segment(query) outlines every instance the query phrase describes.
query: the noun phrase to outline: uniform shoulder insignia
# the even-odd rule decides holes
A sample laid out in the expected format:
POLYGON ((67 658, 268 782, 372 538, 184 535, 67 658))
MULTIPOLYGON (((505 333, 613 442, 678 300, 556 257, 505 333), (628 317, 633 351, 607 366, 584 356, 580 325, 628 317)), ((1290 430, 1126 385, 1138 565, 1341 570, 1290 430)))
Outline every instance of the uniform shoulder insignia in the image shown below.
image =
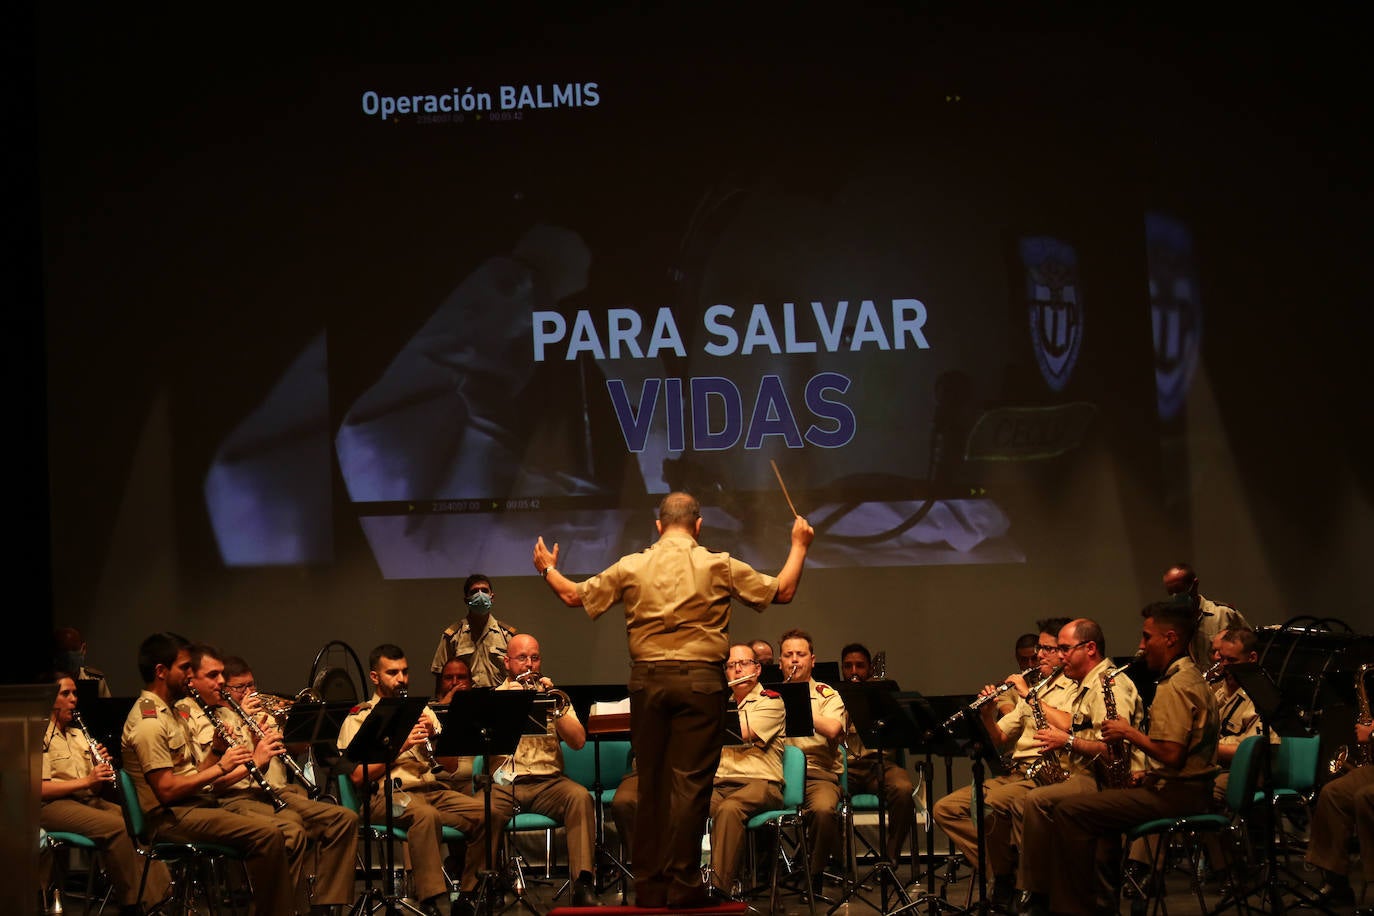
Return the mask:
POLYGON ((367 708, 369 708, 369 704, 365 703, 361 703, 354 706, 350 711, 350 715, 355 714, 367 708))
POLYGON ((520 633, 516 627, 503 622, 498 624, 498 627, 507 638, 509 638, 520 633))
POLYGON ((99 669, 90 667, 85 667, 83 670, 87 678, 96 680, 105 679, 105 673, 99 669))
POLYGON ((177 715, 184 719, 189 720, 190 716, 190 712, 188 708, 177 707, 176 710, 177 715))
POLYGON ((457 624, 453 624, 445 628, 442 635, 446 637, 452 637, 456 635, 457 631, 457 624))
POLYGON ((781 694, 770 689, 765 688, 761 692, 764 697, 775 699, 781 699, 781 694))
POLYGON ((817 694, 823 697, 831 695, 835 691, 827 685, 822 683, 816 683, 816 690, 817 694))
POLYGON ((140 714, 142 718, 155 718, 157 715, 157 705, 152 699, 144 698, 139 701, 140 714))

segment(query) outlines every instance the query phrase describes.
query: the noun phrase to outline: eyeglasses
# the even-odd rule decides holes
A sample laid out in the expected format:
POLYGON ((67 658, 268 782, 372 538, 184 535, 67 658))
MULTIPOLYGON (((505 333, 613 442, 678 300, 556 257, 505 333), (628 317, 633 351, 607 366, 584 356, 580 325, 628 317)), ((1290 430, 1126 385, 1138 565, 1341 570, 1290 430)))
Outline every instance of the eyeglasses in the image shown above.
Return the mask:
POLYGON ((1038 653, 1051 653, 1060 651, 1061 647, 1054 645, 1037 645, 1034 650, 1038 653))
POLYGON ((538 654, 534 654, 530 655, 512 656, 510 660, 521 663, 537 663, 542 660, 542 656, 538 654))
POLYGON ((1067 645, 1061 644, 1057 646, 1058 652, 1066 655, 1075 649, 1076 649, 1093 642, 1092 640, 1087 640, 1071 645, 1067 645))
POLYGON ((226 689, 238 692, 239 691, 251 690, 255 689, 254 681, 241 684, 225 684, 226 689))
POLYGON ((747 668, 754 666, 759 663, 755 660, 738 660, 726 662, 724 666, 726 670, 735 670, 747 668))

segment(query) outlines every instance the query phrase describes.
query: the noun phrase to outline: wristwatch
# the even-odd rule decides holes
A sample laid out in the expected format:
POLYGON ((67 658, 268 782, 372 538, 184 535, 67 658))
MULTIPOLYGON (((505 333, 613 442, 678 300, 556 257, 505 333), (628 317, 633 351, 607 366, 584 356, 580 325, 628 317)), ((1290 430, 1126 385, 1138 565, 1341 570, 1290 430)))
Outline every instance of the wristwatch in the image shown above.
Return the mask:
POLYGON ((1072 752, 1075 742, 1075 736, 1071 733, 1069 733, 1066 741, 1064 746, 1072 752))

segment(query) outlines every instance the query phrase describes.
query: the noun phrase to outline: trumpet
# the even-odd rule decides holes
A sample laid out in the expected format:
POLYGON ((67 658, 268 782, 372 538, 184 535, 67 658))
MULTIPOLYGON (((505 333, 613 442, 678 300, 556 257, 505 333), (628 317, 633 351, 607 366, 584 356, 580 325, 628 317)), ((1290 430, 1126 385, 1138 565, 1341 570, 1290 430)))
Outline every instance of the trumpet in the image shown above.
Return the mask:
POLYGON ((1218 682, 1225 677, 1225 668, 1226 664, 1224 660, 1218 660, 1202 674, 1204 681, 1210 684, 1218 682))
MULTIPOLYGON (((948 730, 961 718, 967 714, 978 710, 989 702, 996 699, 1016 685, 1009 679, 996 687, 993 693, 987 694, 979 697, 966 706, 956 711, 943 722, 941 728, 948 730)), ((1023 679, 1030 678, 1038 669, 1038 665, 1030 667, 1019 673, 1023 679)))
POLYGON ((84 722, 77 709, 72 709, 72 721, 81 730, 88 744, 89 753, 93 764, 96 768, 107 763, 112 767, 111 784, 118 788, 118 771, 113 768, 113 763, 104 754, 100 752, 98 743, 84 722))
MULTIPOLYGON (((187 683, 186 688, 189 697, 199 705, 219 736, 229 746, 240 745, 239 739, 233 733, 218 717, 213 708, 207 704, 195 688, 187 683)), ((253 760, 249 759, 243 764, 253 782, 268 796, 274 810, 279 813, 288 806, 267 780, 253 760)))
MULTIPOLYGON (((254 717, 248 714, 229 692, 223 692, 223 700, 239 718, 243 720, 256 739, 260 741, 266 737, 265 731, 256 721, 254 717)), ((309 798, 317 798, 320 793, 319 787, 310 779, 301 766, 288 752, 279 757, 296 777, 306 791, 309 798)))
POLYGON ((539 692, 551 697, 554 701, 553 708, 548 711, 547 728, 550 735, 555 733, 555 721, 563 717, 571 707, 571 699, 567 693, 554 687, 545 687, 542 683, 540 673, 531 669, 515 676, 514 680, 525 689, 539 692))
POLYGON ((274 718, 280 720, 290 713, 293 707, 299 703, 317 703, 322 702, 319 693, 311 687, 305 687, 294 698, 290 698, 272 694, 268 694, 255 691, 252 695, 257 698, 266 712, 274 718))

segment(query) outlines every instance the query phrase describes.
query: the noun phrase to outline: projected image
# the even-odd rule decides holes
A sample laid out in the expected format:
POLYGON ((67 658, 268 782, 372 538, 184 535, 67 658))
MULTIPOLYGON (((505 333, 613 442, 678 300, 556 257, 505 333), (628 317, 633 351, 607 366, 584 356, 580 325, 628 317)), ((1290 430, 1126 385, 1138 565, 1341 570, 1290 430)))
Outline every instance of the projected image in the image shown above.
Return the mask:
POLYGON ((1199 278, 1194 254, 1192 233, 1183 222, 1162 213, 1146 213, 1146 238, 1159 419, 1167 421, 1176 418, 1183 410, 1198 362, 1203 339, 1203 309, 1199 294, 1199 278))

